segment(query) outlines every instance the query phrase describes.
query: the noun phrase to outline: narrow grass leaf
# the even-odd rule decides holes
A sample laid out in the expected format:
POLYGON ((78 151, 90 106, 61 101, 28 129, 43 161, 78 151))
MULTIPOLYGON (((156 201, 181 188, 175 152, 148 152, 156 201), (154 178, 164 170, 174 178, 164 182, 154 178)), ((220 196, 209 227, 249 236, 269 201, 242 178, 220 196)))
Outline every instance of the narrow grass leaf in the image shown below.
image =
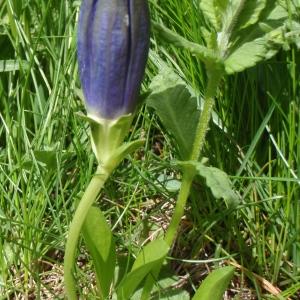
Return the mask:
POLYGON ((23 60, 20 61, 16 60, 0 60, 0 73, 6 72, 10 72, 15 71, 22 69, 25 70, 29 69, 29 63, 23 60))
POLYGON ((235 268, 230 266, 227 266, 213 271, 210 275, 208 275, 201 285, 192 299, 193 300, 219 300, 223 299, 223 295, 226 290, 227 289, 231 279, 233 278, 235 268))

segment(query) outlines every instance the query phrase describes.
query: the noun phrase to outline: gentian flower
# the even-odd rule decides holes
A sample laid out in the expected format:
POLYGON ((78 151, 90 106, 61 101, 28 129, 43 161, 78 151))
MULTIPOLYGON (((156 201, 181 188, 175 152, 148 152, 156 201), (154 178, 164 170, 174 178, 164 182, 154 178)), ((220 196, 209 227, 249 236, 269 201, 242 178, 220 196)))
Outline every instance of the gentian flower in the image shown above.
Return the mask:
POLYGON ((78 28, 78 54, 79 70, 88 116, 98 119, 116 119, 123 115, 134 112, 137 104, 139 91, 144 72, 147 59, 150 38, 149 31, 150 26, 149 15, 147 0, 83 0, 80 12, 78 28))

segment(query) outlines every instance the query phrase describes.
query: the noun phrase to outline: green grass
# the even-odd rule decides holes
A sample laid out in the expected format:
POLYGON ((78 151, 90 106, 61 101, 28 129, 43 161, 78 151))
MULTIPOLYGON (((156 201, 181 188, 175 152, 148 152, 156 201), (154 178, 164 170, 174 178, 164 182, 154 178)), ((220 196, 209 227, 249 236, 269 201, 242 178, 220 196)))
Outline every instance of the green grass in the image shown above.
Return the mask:
MULTIPOLYGON (((95 170, 96 162, 91 150, 87 123, 75 114, 85 109, 80 97, 76 57, 76 24, 79 1, 0 0, 0 253, 0 299, 26 299, 33 295, 38 299, 53 299, 63 297, 62 272, 62 261, 65 239, 75 206, 95 170)), ((232 262, 238 265, 235 278, 227 293, 228 299, 252 299, 245 296, 251 294, 253 299, 280 299, 267 290, 259 276, 282 290, 282 298, 298 299, 300 286, 300 120, 299 51, 293 45, 289 50, 280 52, 276 57, 239 75, 227 77, 221 84, 217 99, 216 112, 224 125, 221 129, 212 122, 204 151, 211 165, 221 168, 232 176, 235 188, 242 200, 237 209, 230 212, 222 200, 215 200, 199 179, 195 182, 180 232, 171 254, 176 260, 168 261, 182 280, 178 282, 192 294, 211 269, 218 266, 220 262, 202 262, 206 260, 234 255, 224 263, 232 262)), ((180 179, 180 175, 173 170, 169 161, 177 157, 172 137, 162 126, 151 110, 144 107, 136 118, 129 139, 146 138, 145 147, 129 158, 114 172, 101 195, 98 202, 114 229, 119 253, 136 253, 147 239, 162 233, 169 221, 177 194, 168 190, 167 182, 157 180, 164 177, 180 179)), ((153 36, 150 57, 143 88, 144 92, 159 67, 159 58, 171 66, 191 87, 201 97, 206 83, 204 68, 200 62, 186 51, 176 49, 153 36)), ((183 0, 151 1, 152 18, 161 22, 192 41, 202 43, 201 27, 206 26, 193 1, 183 0)), ((93 299, 94 288, 88 273, 79 272, 83 296, 93 299)), ((91 269, 82 246, 79 262, 86 271, 91 269)))

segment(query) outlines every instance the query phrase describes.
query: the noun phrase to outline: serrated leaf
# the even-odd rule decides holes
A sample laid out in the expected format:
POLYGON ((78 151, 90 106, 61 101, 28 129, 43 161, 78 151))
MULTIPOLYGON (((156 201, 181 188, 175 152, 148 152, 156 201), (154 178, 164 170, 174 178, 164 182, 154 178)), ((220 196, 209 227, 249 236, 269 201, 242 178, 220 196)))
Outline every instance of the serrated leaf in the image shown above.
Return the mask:
POLYGON ((254 66, 259 62, 267 57, 268 51, 265 39, 259 39, 246 43, 245 43, 235 50, 225 61, 225 70, 227 74, 231 74, 242 71, 250 67, 254 66))
POLYGON ((258 21, 263 10, 266 6, 267 2, 267 0, 253 0, 249 1, 245 1, 245 4, 241 13, 239 16, 236 27, 238 30, 243 29, 258 22, 258 21))
POLYGON ((84 223, 82 231, 85 242, 88 250, 92 257, 96 273, 97 282, 100 294, 103 299, 105 299, 109 296, 110 288, 114 275, 116 260, 115 243, 109 226, 106 221, 104 216, 100 209, 95 207, 91 207, 89 211, 86 219, 84 223))
POLYGON ((226 202, 227 200, 228 205, 234 204, 234 205, 238 203, 238 198, 236 194, 232 189, 232 185, 229 179, 227 174, 223 171, 217 168, 213 167, 208 167, 204 165, 199 164, 197 168, 198 174, 206 179, 206 183, 207 185, 211 190, 214 197, 218 199, 223 198, 226 202))
POLYGON ((226 202, 229 207, 234 207, 238 204, 239 200, 237 194, 233 191, 231 182, 227 174, 223 171, 217 168, 205 166, 203 163, 195 161, 179 161, 174 163, 184 169, 188 168, 188 172, 190 172, 201 176, 206 180, 206 184, 210 189, 213 195, 217 200, 223 198, 226 202))
POLYGON ((193 300, 222 300, 225 292, 234 274, 235 267, 228 266, 226 267, 220 268, 216 270, 215 270, 207 276, 200 286, 196 293, 192 299, 193 300))
POLYGON ((220 25, 217 19, 215 8, 215 4, 214 1, 210 0, 201 0, 200 3, 200 8, 204 15, 215 29, 217 32, 220 26, 220 25))
POLYGON ((197 108, 197 101, 195 97, 192 97, 184 81, 169 68, 163 68, 157 76, 152 81, 150 88, 152 91, 146 101, 147 105, 155 110, 161 121, 165 127, 174 137, 177 143, 180 156, 183 159, 188 159, 193 143, 197 124, 200 112, 197 108))
POLYGON ((239 0, 229 1, 228 6, 224 15, 222 29, 218 34, 219 51, 223 57, 226 73, 229 74, 242 71, 257 64, 261 61, 270 58, 278 51, 279 47, 284 44, 282 37, 282 29, 287 18, 287 14, 284 8, 277 5, 274 1, 266 0, 255 0, 251 1, 239 0))
POLYGON ((240 30, 235 37, 235 40, 226 51, 226 55, 224 63, 226 72, 229 74, 242 71, 259 63, 260 61, 271 58, 285 42, 283 34, 284 22, 287 16, 286 12, 282 7, 274 6, 274 2, 268 4, 265 9, 261 12, 261 16, 258 23, 244 30, 240 30))
POLYGON ((208 73, 211 67, 223 69, 225 63, 225 69, 228 74, 242 71, 257 64, 261 61, 269 58, 276 54, 279 48, 288 46, 287 41, 295 42, 295 39, 285 39, 283 32, 291 21, 287 11, 292 11, 293 18, 297 10, 294 4, 292 5, 293 9, 289 9, 285 1, 279 4, 277 1, 271 0, 200 0, 199 7, 212 26, 210 26, 210 32, 202 29, 206 43, 207 48, 189 41, 159 24, 154 24, 156 31, 167 41, 179 47, 182 47, 197 55, 206 65, 208 73))
POLYGON ((169 250, 169 247, 164 240, 154 240, 145 246, 141 251, 137 257, 132 267, 131 271, 127 274, 119 285, 117 290, 118 300, 126 300, 131 299, 132 295, 137 288, 145 277, 158 265, 162 263, 166 256, 169 250))
POLYGON ((153 28, 156 32, 158 36, 160 36, 163 41, 166 42, 173 44, 175 46, 186 49, 197 56, 197 57, 205 63, 210 62, 215 62, 219 59, 218 58, 215 53, 211 50, 199 44, 191 42, 186 39, 178 34, 167 28, 163 25, 156 22, 152 22, 152 26, 153 28))

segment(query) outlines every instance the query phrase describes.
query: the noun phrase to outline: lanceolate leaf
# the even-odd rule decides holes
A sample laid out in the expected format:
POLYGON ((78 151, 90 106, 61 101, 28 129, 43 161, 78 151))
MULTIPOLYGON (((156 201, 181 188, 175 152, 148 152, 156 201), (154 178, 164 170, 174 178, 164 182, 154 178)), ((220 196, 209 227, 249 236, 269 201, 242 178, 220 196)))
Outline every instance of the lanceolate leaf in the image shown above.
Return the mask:
POLYGON ((230 266, 226 267, 224 267, 213 271, 202 283, 196 293, 192 299, 193 300, 222 300, 225 292, 234 274, 234 272, 235 268, 230 266))
POLYGON ((145 246, 137 257, 134 263, 130 272, 125 277, 118 287, 117 290, 118 300, 126 300, 131 299, 132 295, 137 288, 145 277, 158 265, 162 264, 169 250, 169 247, 164 240, 154 240, 145 246))
POLYGON ((83 232, 84 240, 89 251, 93 259, 94 266, 95 268, 98 287, 102 298, 105 299, 109 296, 110 286, 114 276, 115 265, 116 261, 115 244, 112 234, 103 214, 97 207, 91 207, 84 224, 82 232, 83 232))

